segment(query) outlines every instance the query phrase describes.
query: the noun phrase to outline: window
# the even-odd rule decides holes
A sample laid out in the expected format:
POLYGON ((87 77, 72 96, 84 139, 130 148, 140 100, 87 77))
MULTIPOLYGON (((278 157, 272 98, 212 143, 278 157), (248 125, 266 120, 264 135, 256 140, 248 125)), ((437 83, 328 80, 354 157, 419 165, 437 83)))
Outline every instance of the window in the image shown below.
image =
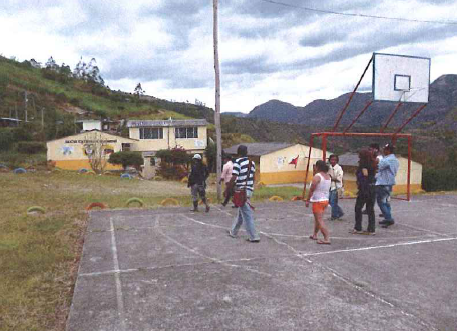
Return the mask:
POLYGON ((122 143, 122 151, 130 151, 131 145, 130 147, 130 143, 122 143))
POLYGON ((140 128, 140 139, 163 139, 163 129, 161 128, 140 128))
POLYGON ((198 138, 198 128, 196 127, 181 127, 179 128, 175 128, 175 137, 178 138, 198 138))

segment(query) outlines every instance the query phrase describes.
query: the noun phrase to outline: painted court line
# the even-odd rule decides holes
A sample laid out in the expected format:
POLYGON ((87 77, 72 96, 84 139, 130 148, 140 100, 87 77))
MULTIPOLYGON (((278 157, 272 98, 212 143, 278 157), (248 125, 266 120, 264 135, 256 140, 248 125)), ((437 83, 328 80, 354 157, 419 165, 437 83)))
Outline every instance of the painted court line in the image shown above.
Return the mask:
POLYGON ((444 238, 425 240, 408 242, 400 243, 385 245, 374 246, 358 248, 338 250, 321 252, 307 253, 303 253, 299 254, 303 257, 325 255, 341 253, 352 252, 372 250, 376 249, 391 248, 413 245, 428 243, 451 241, 457 240, 457 237, 450 238, 444 238))
POLYGON ((114 272, 116 287, 116 292, 118 311, 118 316, 119 318, 121 331, 126 330, 125 319, 125 314, 121 282, 119 272, 119 263, 118 258, 116 241, 113 221, 111 217, 110 219, 111 244, 115 274, 114 272))

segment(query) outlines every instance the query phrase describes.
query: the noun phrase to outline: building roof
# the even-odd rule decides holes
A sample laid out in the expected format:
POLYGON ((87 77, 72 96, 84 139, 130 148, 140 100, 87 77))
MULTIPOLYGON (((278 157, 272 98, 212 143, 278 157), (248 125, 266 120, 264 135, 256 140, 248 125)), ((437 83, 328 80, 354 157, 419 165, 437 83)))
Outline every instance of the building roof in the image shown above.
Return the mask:
POLYGON ((179 120, 174 120, 170 119, 168 120, 129 120, 127 123, 127 127, 131 128, 136 127, 173 127, 194 126, 206 126, 208 122, 204 119, 179 120))
POLYGON ((358 166, 359 157, 357 153, 345 153, 347 154, 340 155, 338 164, 339 164, 342 166, 358 166))
POLYGON ((101 131, 96 129, 92 129, 94 130, 90 130, 79 133, 72 135, 67 136, 51 140, 48 140, 47 143, 51 142, 66 139, 70 139, 68 138, 84 135, 93 132, 98 132, 104 135, 107 135, 112 136, 117 138, 121 138, 125 140, 129 140, 133 142, 136 142, 140 140, 131 138, 125 137, 123 137, 119 135, 111 133, 105 131, 101 131))
MULTIPOLYGON (((275 142, 271 143, 247 143, 241 144, 247 146, 248 150, 248 155, 255 156, 260 156, 264 155, 280 150, 284 149, 291 146, 293 146, 296 144, 288 143, 282 143, 275 142)), ((226 154, 237 155, 237 150, 240 145, 239 144, 223 150, 226 154)))

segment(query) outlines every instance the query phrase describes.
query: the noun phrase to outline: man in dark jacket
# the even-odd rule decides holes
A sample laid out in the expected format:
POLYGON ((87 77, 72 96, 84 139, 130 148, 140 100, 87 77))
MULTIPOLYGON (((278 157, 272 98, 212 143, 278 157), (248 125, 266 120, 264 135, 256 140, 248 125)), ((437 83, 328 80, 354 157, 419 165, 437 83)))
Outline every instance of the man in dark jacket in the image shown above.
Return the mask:
POLYGON ((207 167, 202 163, 202 157, 198 154, 194 154, 192 161, 191 172, 188 178, 188 185, 191 189, 191 193, 193 202, 193 208, 191 211, 198 212, 198 197, 200 197, 206 207, 205 211, 209 212, 210 208, 207 201, 206 196, 205 187, 206 189, 206 179, 208 178, 209 174, 207 167))

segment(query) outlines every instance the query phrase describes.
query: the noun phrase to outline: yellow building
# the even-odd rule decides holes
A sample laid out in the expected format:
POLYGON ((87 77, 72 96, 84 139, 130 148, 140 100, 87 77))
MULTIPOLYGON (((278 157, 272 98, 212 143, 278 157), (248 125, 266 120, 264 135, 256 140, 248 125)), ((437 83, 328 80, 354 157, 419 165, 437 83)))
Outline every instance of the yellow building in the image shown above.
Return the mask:
POLYGON ((139 141, 122 137, 96 130, 92 130, 74 135, 50 141, 47 142, 47 161, 55 163, 56 167, 69 170, 78 170, 84 168, 90 170, 89 155, 100 148, 102 156, 102 160, 106 165, 105 170, 113 170, 122 169, 122 167, 109 164, 107 161, 111 153, 127 150, 130 150, 133 145, 139 141))
POLYGON ((132 150, 142 152, 145 161, 142 175, 146 178, 150 178, 154 176, 159 161, 155 157, 155 153, 160 150, 166 149, 179 148, 185 149, 190 154, 198 153, 202 154, 205 150, 207 146, 207 123, 205 119, 179 120, 131 120, 126 123, 129 130, 129 137, 138 141, 132 146, 132 150))
MULTIPOLYGON (((272 184, 303 183, 305 178, 309 152, 309 147, 302 144, 280 143, 248 143, 242 144, 248 147, 248 155, 256 164, 256 182, 262 182, 267 185, 272 184)), ((308 176, 308 181, 311 180, 313 173, 313 166, 317 160, 322 159, 323 151, 313 147, 311 155, 310 170, 308 176)), ((235 156, 239 145, 235 145, 223 151, 227 154, 235 156)))
MULTIPOLYGON (((182 148, 191 154, 198 153, 203 154, 207 146, 207 123, 205 119, 183 120, 133 120, 127 122, 130 138, 125 138, 97 130, 93 130, 47 142, 47 160, 55 163, 57 167, 70 170, 78 170, 82 168, 90 169, 89 159, 90 145, 98 141, 104 151, 104 159, 108 159, 110 153, 129 150, 141 152, 144 159, 144 165, 142 171, 143 177, 150 178, 154 176, 156 168, 160 161, 155 158, 155 152, 163 149, 182 148)), ((108 163, 105 169, 109 170, 122 168, 119 166, 114 166, 108 163)))
MULTIPOLYGON (((354 153, 347 153, 339 156, 339 163, 342 167, 344 172, 344 177, 343 177, 345 192, 351 192, 355 194, 357 189, 355 173, 358 166, 358 155, 354 153)), ((396 184, 393 188, 393 192, 399 194, 406 194, 407 190, 408 159, 397 155, 396 156, 399 162, 399 168, 396 177, 396 184)), ((422 183, 422 164, 412 161, 411 164, 410 187, 411 193, 417 193, 422 191, 421 185, 422 183)))

